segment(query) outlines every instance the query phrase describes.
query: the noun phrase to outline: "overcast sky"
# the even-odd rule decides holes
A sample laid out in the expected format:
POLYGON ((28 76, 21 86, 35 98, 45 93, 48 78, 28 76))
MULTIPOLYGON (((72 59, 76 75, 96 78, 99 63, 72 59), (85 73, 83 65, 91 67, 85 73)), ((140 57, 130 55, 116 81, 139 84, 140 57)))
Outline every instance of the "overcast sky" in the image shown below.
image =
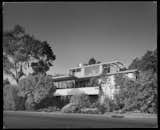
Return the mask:
POLYGON ((80 62, 84 63, 88 62, 89 58, 94 57, 99 61, 109 62, 114 60, 118 60, 122 62, 128 66, 135 57, 139 57, 143 55, 147 50, 152 50, 157 48, 157 4, 151 1, 149 2, 51 2, 45 3, 35 2, 29 3, 23 2, 5 3, 3 10, 3 29, 6 30, 12 29, 14 25, 19 24, 25 28, 27 33, 35 36, 35 38, 45 41, 46 39, 50 44, 55 54, 57 59, 55 61, 54 66, 55 67, 51 68, 50 74, 59 73, 66 73, 69 68, 77 66, 80 62))

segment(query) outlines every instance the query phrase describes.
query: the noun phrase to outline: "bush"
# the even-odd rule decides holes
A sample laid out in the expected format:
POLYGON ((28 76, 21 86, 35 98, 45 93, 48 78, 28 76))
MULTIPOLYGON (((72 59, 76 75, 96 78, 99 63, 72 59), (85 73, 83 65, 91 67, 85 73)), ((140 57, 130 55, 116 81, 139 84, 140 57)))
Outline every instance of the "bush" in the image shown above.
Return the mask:
POLYGON ((79 93, 76 95, 71 96, 70 101, 70 103, 64 106, 61 110, 63 112, 70 113, 77 112, 81 112, 79 111, 83 108, 86 108, 90 106, 90 103, 88 95, 87 95, 83 93, 79 93))
POLYGON ((61 109, 61 112, 68 113, 70 113, 79 112, 79 108, 77 104, 71 103, 70 103, 66 105, 61 109))
POLYGON ((13 85, 8 85, 10 84, 6 85, 3 87, 3 106, 4 110, 24 110, 24 100, 21 96, 20 98, 17 94, 18 92, 18 87, 13 85))
POLYGON ((37 111, 42 112, 53 112, 61 110, 60 109, 54 106, 50 106, 47 108, 42 108, 37 110, 37 111))
POLYGON ((122 110, 123 111, 133 111, 138 110, 142 112, 151 113, 156 113, 157 111, 157 74, 152 71, 153 70, 147 70, 149 71, 141 72, 139 76, 139 79, 136 81, 129 80, 123 77, 119 77, 118 81, 116 82, 120 87, 121 88, 119 92, 120 93, 115 96, 117 107, 117 108, 122 110))
POLYGON ((15 101, 16 95, 16 91, 17 91, 15 86, 9 85, 5 85, 3 88, 3 106, 4 110, 16 110, 16 105, 15 101))
POLYGON ((98 108, 84 108, 80 110, 81 113, 92 114, 97 114, 101 113, 98 108))
POLYGON ((19 86, 19 95, 24 96, 22 97, 26 98, 25 107, 26 110, 35 110, 37 105, 40 104, 43 106, 43 103, 45 104, 45 102, 43 102, 42 104, 43 99, 45 99, 47 97, 52 97, 54 92, 55 92, 56 88, 54 86, 52 77, 51 77, 47 75, 30 75, 25 78, 21 79, 18 86, 19 86))
POLYGON ((102 114, 106 112, 111 112, 115 110, 115 105, 114 101, 110 99, 107 97, 105 97, 104 102, 103 104, 98 103, 97 106, 97 107, 102 114))
POLYGON ((87 95, 83 93, 81 94, 73 95, 70 100, 70 103, 76 104, 79 108, 79 109, 89 107, 91 104, 89 100, 89 99, 88 95, 87 95))
POLYGON ((97 101, 95 102, 93 102, 90 106, 90 108, 98 108, 99 102, 97 101))

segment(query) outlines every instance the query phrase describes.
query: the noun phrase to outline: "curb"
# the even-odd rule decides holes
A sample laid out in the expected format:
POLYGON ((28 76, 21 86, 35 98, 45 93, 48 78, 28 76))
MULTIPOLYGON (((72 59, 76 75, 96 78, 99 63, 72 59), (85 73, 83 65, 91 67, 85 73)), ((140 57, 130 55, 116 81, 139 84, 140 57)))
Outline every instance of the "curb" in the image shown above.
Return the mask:
POLYGON ((5 114, 5 112, 14 113, 27 113, 25 114, 30 113, 35 113, 36 115, 38 114, 43 115, 48 114, 46 115, 50 114, 48 115, 55 115, 53 114, 60 115, 72 115, 76 116, 78 114, 78 115, 91 116, 89 115, 94 116, 100 116, 112 118, 152 118, 150 119, 154 118, 158 118, 157 115, 148 115, 142 114, 144 115, 129 114, 131 115, 127 114, 129 115, 124 114, 120 114, 116 113, 118 114, 113 113, 103 114, 90 114, 78 113, 69 113, 55 112, 40 112, 26 111, 3 111, 5 114))

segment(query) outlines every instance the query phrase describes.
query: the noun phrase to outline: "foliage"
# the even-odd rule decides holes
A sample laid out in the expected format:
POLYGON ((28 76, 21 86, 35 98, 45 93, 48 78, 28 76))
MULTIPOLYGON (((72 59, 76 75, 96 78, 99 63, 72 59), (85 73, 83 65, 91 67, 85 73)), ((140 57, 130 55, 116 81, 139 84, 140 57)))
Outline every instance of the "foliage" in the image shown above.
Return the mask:
POLYGON ((110 112, 114 111, 115 107, 115 105, 113 101, 114 100, 109 99, 111 98, 105 97, 103 104, 102 104, 98 102, 98 106, 97 107, 102 114, 106 112, 110 112))
POLYGON ((52 62, 55 60, 55 56, 51 48, 47 42, 45 40, 44 42, 42 41, 36 40, 34 37, 27 34, 26 33, 23 27, 17 25, 12 29, 14 30, 11 30, 3 32, 3 69, 4 73, 10 76, 18 83, 21 78, 26 75, 25 74, 24 69, 27 67, 32 67, 33 70, 36 74, 40 72, 40 73, 44 73, 49 70, 49 67, 52 66, 52 62), (29 64, 30 62, 31 64, 31 65, 29 64))
POLYGON ((83 108, 79 111, 82 113, 91 114, 99 114, 100 112, 98 108, 83 108))
POLYGON ((91 77, 89 80, 89 86, 98 86, 98 79, 100 78, 96 77, 91 77))
POLYGON ((68 113, 72 113, 80 111, 79 110, 78 105, 73 103, 70 103, 66 105, 61 109, 61 112, 68 113))
POLYGON ((3 104, 4 110, 23 110, 24 108, 24 101, 22 100, 25 100, 17 95, 18 90, 17 86, 15 86, 7 84, 7 86, 6 84, 3 88, 3 104))
POLYGON ((100 102, 97 101, 93 102, 90 106, 90 108, 98 108, 99 104, 99 103, 100 102))
POLYGON ((35 107, 36 111, 38 109, 48 108, 49 106, 61 108, 65 105, 69 103, 69 99, 63 99, 60 97, 55 96, 51 97, 46 97, 39 102, 41 103, 36 104, 35 107))
POLYGON ((90 106, 90 103, 88 95, 87 95, 83 93, 81 94, 73 95, 70 100, 70 103, 73 103, 77 105, 79 109, 81 108, 85 108, 90 106))
POLYGON ((21 79, 19 83, 19 93, 17 93, 21 96, 26 97, 26 109, 31 110, 35 109, 36 105, 37 105, 42 102, 44 98, 48 97, 52 97, 54 92, 55 92, 56 88, 54 86, 52 77, 48 76, 49 75, 45 75, 39 74, 41 75, 30 75, 25 78, 21 79))
POLYGON ((48 106, 50 107, 38 109, 37 111, 42 112, 42 111, 45 112, 53 112, 61 110, 57 107, 55 106, 48 106))
POLYGON ((14 87, 10 85, 5 85, 7 86, 3 87, 3 106, 5 110, 15 110, 16 108, 15 100, 14 100, 16 95, 16 91, 15 87, 14 87))
POLYGON ((119 85, 120 87, 119 95, 118 93, 116 96, 116 103, 118 107, 116 108, 121 109, 124 111, 131 111, 138 110, 142 112, 152 113, 156 113, 157 111, 157 59, 156 52, 158 51, 154 50, 156 51, 147 51, 147 53, 140 59, 141 58, 136 58, 132 63, 129 68, 131 69, 135 69, 135 66, 140 71, 139 75, 139 79, 137 79, 137 81, 130 80, 126 78, 122 75, 117 75, 115 81, 118 87, 119 85))
POLYGON ((156 113, 157 111, 157 97, 158 99, 157 92, 157 75, 156 73, 152 73, 152 71, 147 71, 143 72, 140 76, 140 80, 139 82, 141 83, 141 87, 139 89, 140 92, 137 98, 138 98, 138 100, 141 106, 141 109, 140 107, 141 111, 142 111, 150 113, 156 113))
POLYGON ((129 67, 129 69, 137 69, 141 71, 144 71, 153 70, 153 72, 157 72, 157 49, 153 50, 155 51, 147 51, 144 56, 143 56, 140 58, 136 58, 134 59, 129 67))
POLYGON ((96 60, 94 58, 90 58, 89 62, 88 60, 88 65, 96 64, 96 60))
POLYGON ((62 112, 71 113, 76 112, 80 112, 82 108, 86 108, 90 106, 90 103, 89 98, 86 94, 82 93, 78 93, 80 94, 72 95, 70 99, 70 103, 64 106, 61 110, 62 112))
POLYGON ((136 82, 127 78, 122 75, 117 75, 116 78, 116 84, 121 87, 119 88, 120 90, 118 94, 116 95, 115 96, 116 101, 117 109, 129 110, 133 110, 134 108, 139 107, 136 105, 138 105, 136 101, 138 99, 136 99, 137 97, 138 89, 140 86, 141 85, 136 82))

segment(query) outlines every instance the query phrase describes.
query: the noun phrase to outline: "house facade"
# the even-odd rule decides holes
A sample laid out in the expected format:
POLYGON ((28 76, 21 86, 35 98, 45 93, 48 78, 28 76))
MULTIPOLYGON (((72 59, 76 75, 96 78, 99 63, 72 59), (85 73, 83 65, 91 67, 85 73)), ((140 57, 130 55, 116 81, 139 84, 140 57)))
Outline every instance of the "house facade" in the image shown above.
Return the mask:
POLYGON ((138 72, 136 69, 132 70, 123 69, 126 67, 121 62, 117 61, 112 61, 114 62, 105 62, 96 64, 88 65, 81 65, 78 67, 71 68, 68 70, 68 74, 65 76, 63 76, 53 77, 54 83, 57 89, 53 96, 55 96, 59 97, 60 96, 69 96, 80 93, 84 93, 92 97, 95 97, 99 95, 100 91, 99 87, 101 87, 101 91, 104 92, 102 93, 112 99, 114 99, 114 95, 119 91, 116 86, 115 79, 115 75, 118 74, 123 74, 129 78, 135 80, 138 74, 138 72))

